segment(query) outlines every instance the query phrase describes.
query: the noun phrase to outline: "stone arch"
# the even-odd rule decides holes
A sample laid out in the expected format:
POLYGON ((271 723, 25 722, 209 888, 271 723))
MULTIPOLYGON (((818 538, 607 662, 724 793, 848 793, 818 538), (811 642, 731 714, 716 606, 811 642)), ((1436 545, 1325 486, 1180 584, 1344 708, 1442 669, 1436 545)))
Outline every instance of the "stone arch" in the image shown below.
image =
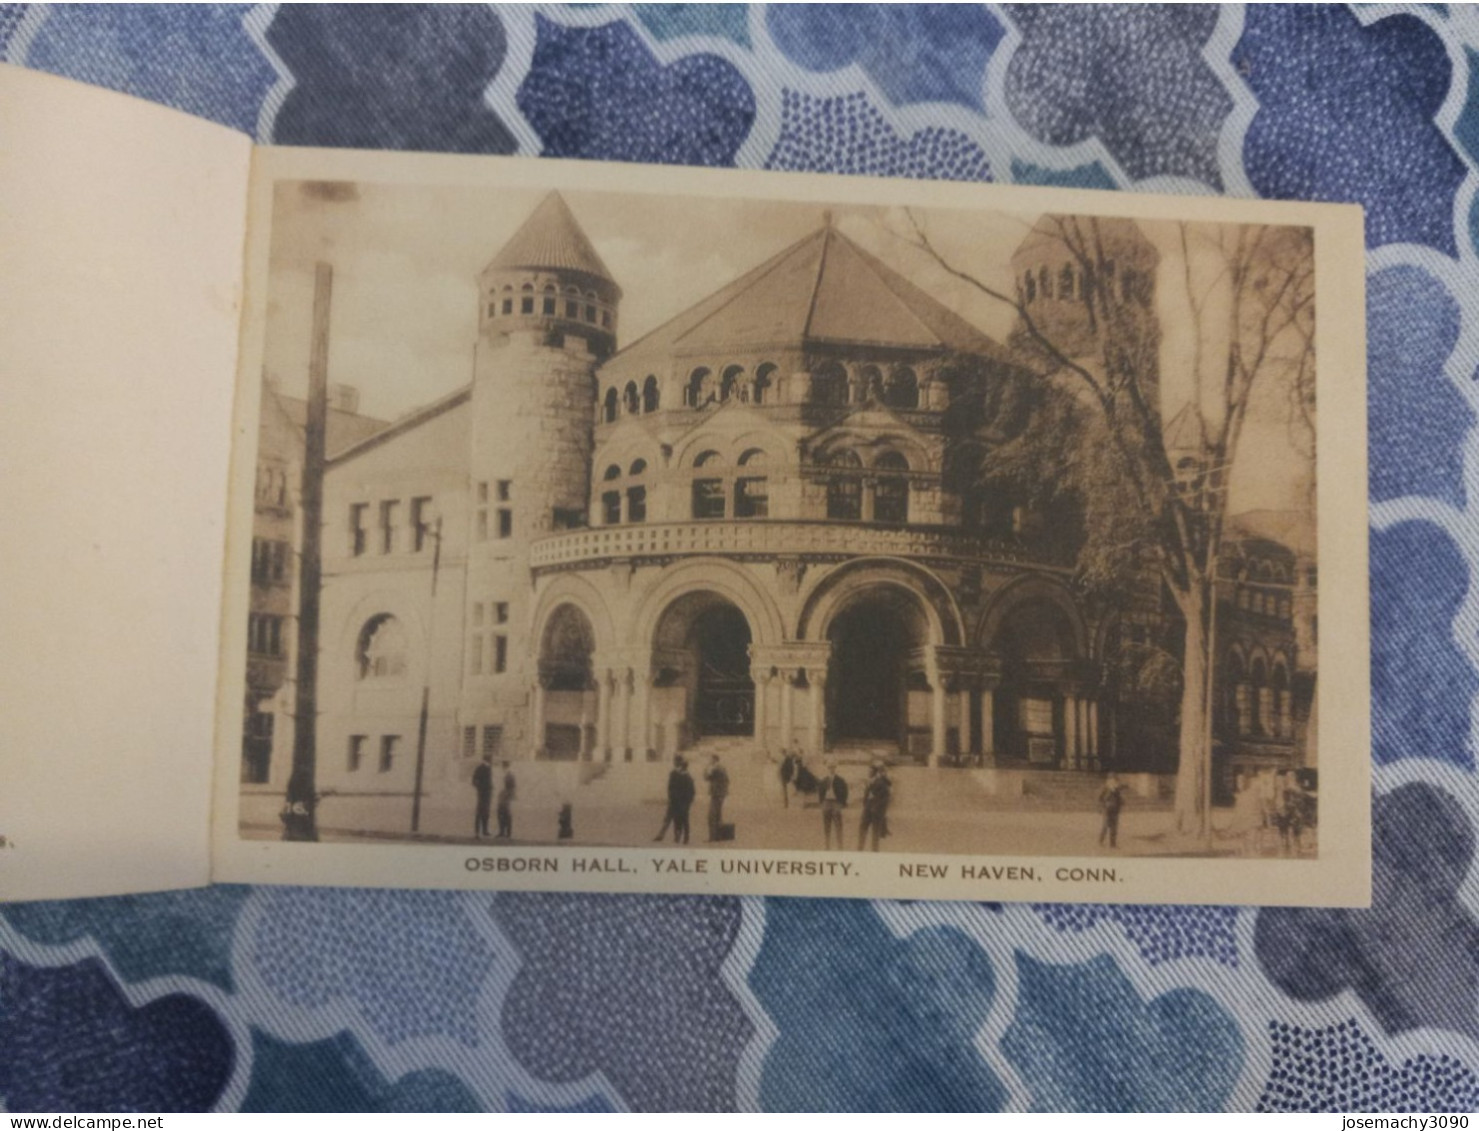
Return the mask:
POLYGON ((591 583, 578 573, 562 573, 555 576, 539 595, 536 602, 531 623, 532 629, 531 639, 543 643, 552 616, 560 605, 572 605, 585 616, 593 631, 595 652, 607 651, 614 646, 616 638, 610 615, 601 594, 591 583))
POLYGON ((671 604, 688 593, 711 592, 737 607, 749 623, 753 642, 757 647, 783 644, 786 639, 784 622, 774 599, 743 566, 723 558, 705 557, 692 559, 665 569, 653 587, 639 602, 627 627, 626 638, 645 647, 653 644, 660 621, 671 604))
POLYGON ((406 665, 404 674, 395 678, 403 680, 418 678, 425 666, 425 626, 421 613, 402 593, 392 590, 377 590, 357 600, 340 625, 335 646, 339 649, 338 655, 347 658, 352 683, 359 683, 358 652, 362 635, 371 622, 380 617, 393 617, 405 635, 406 665))
POLYGON ((872 557, 854 560, 834 569, 816 583, 806 597, 797 624, 796 639, 825 641, 831 621, 863 591, 881 586, 904 590, 917 599, 929 625, 931 644, 960 645, 965 638, 960 610, 950 590, 932 571, 916 563, 896 558, 872 557))
POLYGON ((1066 642, 1076 658, 1089 658, 1090 635, 1087 624, 1072 594, 1063 583, 1044 575, 1029 574, 1013 581, 994 594, 981 620, 976 638, 979 647, 989 651, 1006 618, 1018 607, 1034 601, 1047 602, 1064 615, 1071 638, 1066 642))

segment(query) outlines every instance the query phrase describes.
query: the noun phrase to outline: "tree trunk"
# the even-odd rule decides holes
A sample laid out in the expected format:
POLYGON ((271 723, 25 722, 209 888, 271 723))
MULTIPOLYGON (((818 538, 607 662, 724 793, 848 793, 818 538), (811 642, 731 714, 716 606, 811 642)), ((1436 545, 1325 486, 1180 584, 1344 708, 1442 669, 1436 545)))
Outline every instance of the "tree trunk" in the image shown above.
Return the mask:
POLYGON ((1210 815, 1206 810, 1211 763, 1210 732, 1208 715, 1211 666, 1209 661, 1211 590, 1210 579, 1195 576, 1189 592, 1176 594, 1185 623, 1182 696, 1179 716, 1178 761, 1176 792, 1176 818, 1178 831, 1205 834, 1210 815))

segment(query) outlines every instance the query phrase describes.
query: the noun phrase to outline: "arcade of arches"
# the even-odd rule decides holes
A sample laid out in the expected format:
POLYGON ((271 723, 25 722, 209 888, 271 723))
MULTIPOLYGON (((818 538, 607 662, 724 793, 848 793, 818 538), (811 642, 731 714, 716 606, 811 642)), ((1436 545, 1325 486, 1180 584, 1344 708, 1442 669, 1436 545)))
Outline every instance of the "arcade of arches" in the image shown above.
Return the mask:
POLYGON ((648 648, 599 651, 589 617, 573 604, 557 604, 545 620, 532 703, 543 758, 609 761, 662 760, 707 739, 753 738, 756 751, 774 751, 798 745, 813 756, 828 751, 865 756, 883 755, 939 764, 1099 768, 1099 711, 1091 665, 1063 608, 1048 599, 1022 599, 999 618, 981 647, 941 643, 941 629, 916 591, 881 581, 862 586, 836 602, 813 628, 813 639, 773 644, 761 642, 753 622, 733 599, 702 588, 675 596, 660 612, 648 648))

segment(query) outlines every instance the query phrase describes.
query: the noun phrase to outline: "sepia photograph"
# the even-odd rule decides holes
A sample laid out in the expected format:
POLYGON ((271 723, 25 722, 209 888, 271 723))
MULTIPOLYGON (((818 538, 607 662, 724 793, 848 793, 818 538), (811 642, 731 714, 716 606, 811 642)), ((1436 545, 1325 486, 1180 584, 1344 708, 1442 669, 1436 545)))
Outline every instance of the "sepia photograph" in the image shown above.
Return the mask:
POLYGON ((241 841, 432 845, 482 850, 549 850, 597 848, 923 855, 1106 862, 1137 857, 1312 861, 1321 857, 1316 252, 1311 226, 1028 210, 816 200, 543 187, 278 178, 270 186, 236 830, 241 841))

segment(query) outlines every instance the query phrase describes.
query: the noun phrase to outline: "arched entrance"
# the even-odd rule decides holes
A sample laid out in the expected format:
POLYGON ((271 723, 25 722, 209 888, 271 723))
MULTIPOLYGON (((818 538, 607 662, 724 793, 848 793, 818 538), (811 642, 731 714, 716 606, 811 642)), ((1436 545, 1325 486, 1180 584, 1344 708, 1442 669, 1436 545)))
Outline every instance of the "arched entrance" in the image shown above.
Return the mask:
POLYGON ((989 649, 1000 663, 1001 683, 994 696, 992 725, 995 751, 1000 760, 1050 766, 1062 764, 1067 753, 1069 729, 1079 724, 1069 715, 1075 708, 1071 683, 1075 657, 1073 629, 1062 609, 1050 600, 1033 598, 1016 605, 1002 619, 989 649))
POLYGON ((581 609, 572 604, 561 604, 549 617, 541 641, 538 676, 543 695, 542 733, 536 736, 537 745, 545 757, 555 759, 573 759, 588 753, 593 742, 593 705, 595 684, 592 667, 595 635, 589 619, 581 609))
POLYGON ((751 625, 738 607, 714 592, 687 593, 670 604, 659 620, 654 650, 659 695, 666 714, 683 732, 682 746, 708 736, 753 735, 756 692, 750 669, 751 625))
POLYGON ((895 586, 879 586, 861 590, 832 618, 825 633, 832 649, 827 688, 827 731, 834 745, 890 743, 902 751, 910 749, 910 729, 928 730, 928 702, 911 711, 911 686, 927 698, 927 685, 923 681, 923 650, 928 641, 928 624, 915 596, 895 586))

